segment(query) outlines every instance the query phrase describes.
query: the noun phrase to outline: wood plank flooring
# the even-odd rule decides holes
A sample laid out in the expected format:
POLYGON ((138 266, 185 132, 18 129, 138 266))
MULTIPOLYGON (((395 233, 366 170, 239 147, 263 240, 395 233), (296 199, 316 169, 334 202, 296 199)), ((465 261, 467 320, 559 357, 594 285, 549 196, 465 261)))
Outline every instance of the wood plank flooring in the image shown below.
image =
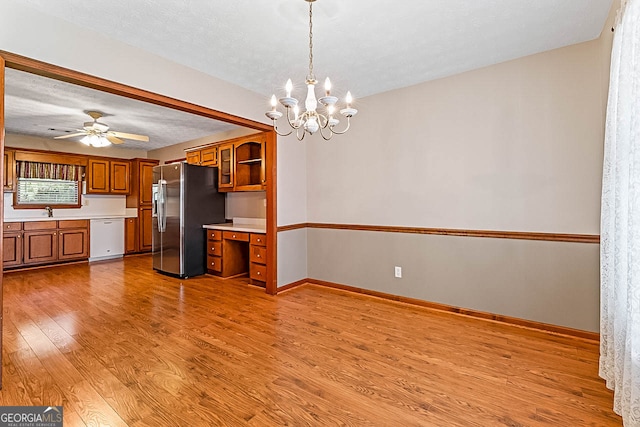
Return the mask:
POLYGON ((207 275, 182 281, 153 272, 150 257, 142 256, 112 262, 73 265, 4 274, 4 382, 0 397, 0 405, 64 405, 64 426, 324 426, 328 425, 371 426, 622 426, 620 418, 612 412, 612 394, 597 375, 598 343, 573 339, 305 284, 274 298, 243 280, 220 280, 207 275))

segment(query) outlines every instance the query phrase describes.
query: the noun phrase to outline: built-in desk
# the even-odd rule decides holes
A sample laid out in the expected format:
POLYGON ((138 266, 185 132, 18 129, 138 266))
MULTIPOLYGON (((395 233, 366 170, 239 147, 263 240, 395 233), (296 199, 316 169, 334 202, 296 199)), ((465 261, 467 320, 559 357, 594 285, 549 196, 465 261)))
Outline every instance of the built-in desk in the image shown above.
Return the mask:
POLYGON ((228 278, 249 274, 252 284, 264 287, 266 283, 266 228, 263 220, 258 219, 251 222, 239 222, 204 225, 206 234, 207 254, 207 269, 208 273, 219 277, 228 278))

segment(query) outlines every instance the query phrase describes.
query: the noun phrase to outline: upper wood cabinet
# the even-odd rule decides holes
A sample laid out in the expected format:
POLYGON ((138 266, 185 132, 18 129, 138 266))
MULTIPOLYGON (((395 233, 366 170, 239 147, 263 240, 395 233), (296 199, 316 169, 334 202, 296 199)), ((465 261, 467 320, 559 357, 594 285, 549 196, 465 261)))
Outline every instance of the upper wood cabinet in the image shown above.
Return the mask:
POLYGON ((5 150, 4 155, 4 163, 3 180, 4 192, 14 192, 16 188, 16 175, 15 152, 11 150, 5 150))
POLYGON ((113 194, 128 194, 130 191, 130 161, 110 161, 110 173, 111 187, 110 192, 113 194))
POLYGON ((235 152, 235 180, 234 191, 258 191, 264 189, 265 181, 265 149, 266 137, 263 133, 258 135, 240 140, 234 144, 235 152))
POLYGON ((218 142, 209 146, 195 148, 190 150, 186 150, 186 163, 206 166, 218 167, 218 187, 220 192, 245 191, 258 191, 266 189, 266 144, 267 134, 263 132, 255 134, 218 142))
POLYGON ((234 187, 234 144, 225 144, 218 147, 218 151, 219 155, 218 160, 218 185, 219 191, 232 191, 234 187))
POLYGON ((88 162, 86 177, 88 194, 129 194, 130 190, 130 161, 114 160, 90 158, 88 162))
POLYGON ((218 166, 218 146, 211 146, 200 149, 198 149, 186 152, 186 162, 191 164, 214 167, 218 166))
POLYGON ((186 162, 189 164, 201 165, 201 155, 200 150, 196 150, 198 151, 191 151, 186 153, 186 162))

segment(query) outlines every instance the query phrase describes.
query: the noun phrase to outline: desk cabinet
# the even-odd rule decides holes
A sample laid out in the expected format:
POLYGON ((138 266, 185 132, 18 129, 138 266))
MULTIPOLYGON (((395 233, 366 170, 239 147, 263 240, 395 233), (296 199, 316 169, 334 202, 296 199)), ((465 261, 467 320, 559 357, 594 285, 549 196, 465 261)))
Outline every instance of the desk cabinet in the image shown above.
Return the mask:
POLYGON ((264 234, 231 231, 211 230, 206 230, 207 236, 206 242, 207 246, 207 273, 226 278, 240 276, 249 273, 252 283, 264 287, 266 279, 266 240, 264 234))

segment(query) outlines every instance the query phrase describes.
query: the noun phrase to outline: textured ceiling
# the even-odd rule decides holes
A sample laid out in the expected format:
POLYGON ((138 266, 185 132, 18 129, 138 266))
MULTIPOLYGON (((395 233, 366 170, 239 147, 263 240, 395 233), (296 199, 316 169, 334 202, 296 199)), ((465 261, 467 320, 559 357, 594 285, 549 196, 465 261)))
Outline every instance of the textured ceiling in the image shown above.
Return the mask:
MULTIPOLYGON (((597 38, 603 27, 613 0, 406 0, 393 2, 386 0, 318 0, 314 3, 314 62, 316 77, 322 81, 328 74, 334 83, 334 95, 343 96, 349 88, 355 97, 362 97, 597 38)), ((290 76, 296 85, 294 96, 303 96, 303 81, 307 72, 308 50, 308 3, 302 0, 190 0, 114 0, 98 2, 83 0, 22 0, 22 4, 156 54, 267 96, 274 92, 282 97, 284 81, 290 76)), ((14 71, 7 70, 7 132, 49 137, 59 134, 48 128, 73 131, 90 119, 82 111, 97 110, 107 113, 102 121, 117 131, 146 134, 152 139, 149 143, 127 141, 125 147, 140 149, 158 148, 234 128, 227 124, 14 71)))
MULTIPOLYGON (((593 39, 599 37, 613 0, 341 0, 317 0, 314 4, 314 66, 319 81, 330 75, 338 96, 350 89, 355 97, 361 97, 434 79, 540 52, 593 39)), ((23 4, 93 30, 265 95, 280 91, 289 76, 302 87, 308 60, 308 3, 302 0, 193 0, 189 1, 161 0, 113 0, 100 2, 83 0, 22 0, 23 4)))
MULTIPOLYGON (((104 114, 99 121, 108 125, 110 130, 150 136, 149 142, 127 140, 119 147, 132 149, 151 150, 237 128, 238 126, 127 98, 78 86, 7 68, 6 73, 5 106, 6 133, 21 134, 50 138, 72 132, 82 128, 84 122, 93 121, 84 111, 98 111, 104 114)), ((61 144, 79 143, 81 136, 57 141, 61 144)))

